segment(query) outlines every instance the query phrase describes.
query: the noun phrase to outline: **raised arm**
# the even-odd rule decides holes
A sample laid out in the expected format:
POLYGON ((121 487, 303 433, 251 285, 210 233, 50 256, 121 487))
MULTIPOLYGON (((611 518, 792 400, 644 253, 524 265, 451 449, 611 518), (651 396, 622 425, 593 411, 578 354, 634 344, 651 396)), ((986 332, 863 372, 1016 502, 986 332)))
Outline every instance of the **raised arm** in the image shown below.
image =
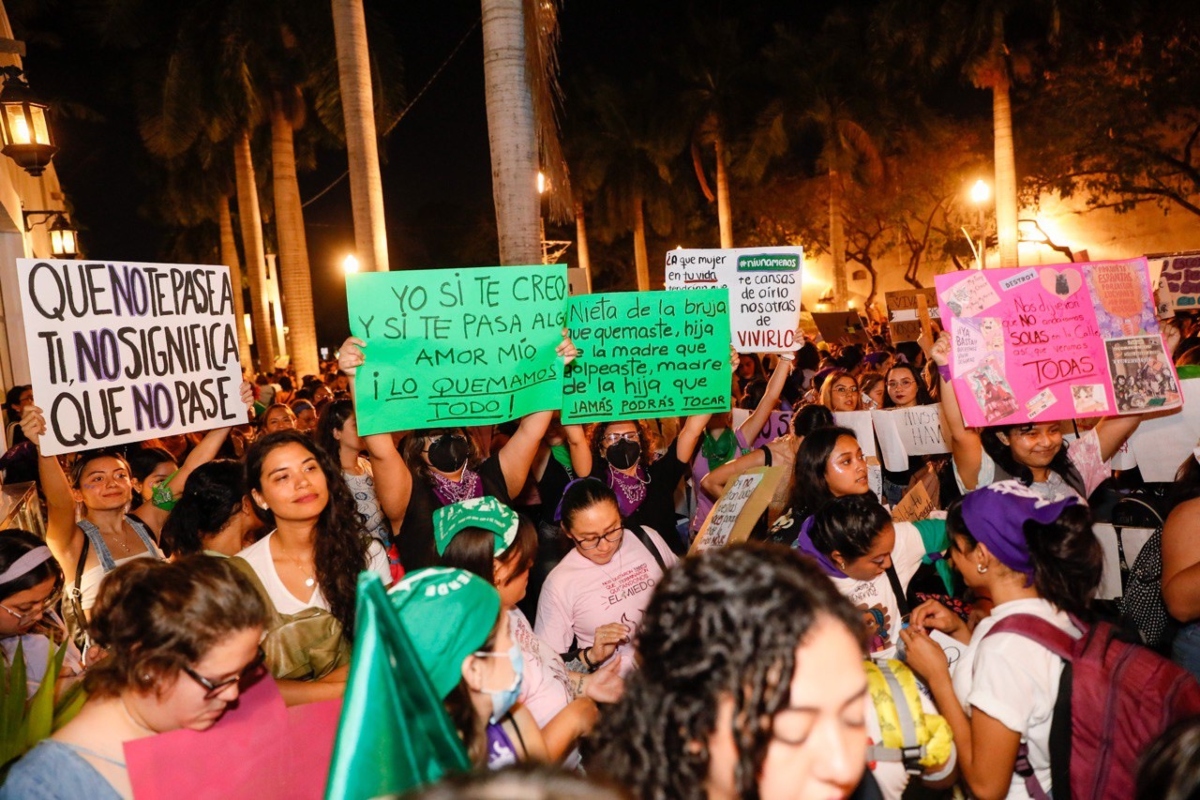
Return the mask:
POLYGON ((795 356, 789 353, 781 355, 769 381, 763 396, 753 412, 737 430, 747 444, 753 443, 758 437, 769 421, 795 364, 795 356))
MULTIPOLYGON (((539 447, 553 418, 553 411, 544 411, 526 415, 521 421, 517 429, 509 440, 498 453, 499 462, 510 498, 515 498, 521 493, 527 480, 539 447)), ((578 355, 565 327, 562 332, 563 338, 556 350, 557 356, 563 359, 564 365, 569 363, 578 355)))
POLYGON ((941 418, 944 438, 949 442, 954 463, 964 487, 968 491, 976 488, 983 453, 982 440, 977 430, 966 427, 951 381, 941 375, 944 367, 948 369, 951 346, 951 336, 944 330, 930 350, 930 356, 938 366, 940 383, 939 397, 941 408, 941 418))
POLYGON ((1095 430, 1099 440, 1101 459, 1106 462, 1112 459, 1121 447, 1136 430, 1144 417, 1143 413, 1134 415, 1105 417, 1096 425, 1095 430))
POLYGON ((701 481, 701 487, 705 494, 714 500, 719 499, 729 483, 748 470, 757 467, 765 466, 766 462, 765 454, 761 448, 756 448, 750 452, 728 462, 709 472, 701 481))
POLYGON ((48 430, 41 408, 31 405, 23 411, 21 426, 25 435, 38 450, 38 463, 39 479, 46 502, 47 511, 46 542, 55 558, 63 568, 69 580, 73 580, 75 567, 81 550, 83 533, 75 523, 76 501, 67 478, 57 457, 42 455, 40 448, 40 437, 48 430))
POLYGON ((679 461, 686 463, 690 463, 712 414, 701 414, 688 417, 684 425, 681 429, 676 439, 676 455, 679 461))
POLYGON ((583 425, 563 425, 573 471, 577 477, 586 477, 592 473, 594 455, 583 425))
MULTIPOLYGON (((391 433, 381 433, 361 437, 367 449, 373 473, 377 499, 384 514, 391 523, 393 537, 397 535, 408 506, 411 496, 413 482, 411 473, 399 452, 391 433)), ((349 337, 339 349, 338 368, 347 375, 351 397, 356 403, 356 370, 365 363, 364 341, 355 337, 349 337)))

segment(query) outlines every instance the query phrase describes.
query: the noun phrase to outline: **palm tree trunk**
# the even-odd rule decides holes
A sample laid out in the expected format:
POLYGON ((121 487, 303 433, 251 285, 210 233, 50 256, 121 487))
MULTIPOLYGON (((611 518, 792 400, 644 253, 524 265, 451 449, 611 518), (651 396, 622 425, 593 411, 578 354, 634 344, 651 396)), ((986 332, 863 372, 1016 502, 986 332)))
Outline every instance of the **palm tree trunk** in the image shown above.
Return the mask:
POLYGON ((332 12, 339 69, 339 80, 345 127, 357 257, 364 271, 389 271, 386 228, 375 124, 368 43, 362 0, 332 0, 332 12))
POLYGON ((633 221, 634 225, 633 235, 637 289, 641 291, 648 291, 650 287, 643 206, 643 196, 640 189, 635 191, 632 202, 633 221))
POLYGON ((998 245, 1001 267, 1014 267, 1019 266, 1017 221, 1018 211, 1009 73, 1004 55, 1004 16, 998 10, 995 15, 992 50, 993 66, 996 77, 992 90, 993 96, 995 184, 995 209, 997 225, 998 245))
POLYGON ((237 139, 234 146, 235 169, 239 212, 244 253, 247 264, 251 298, 251 311, 255 342, 259 363, 259 370, 265 372, 273 369, 275 357, 268 308, 264 246, 261 217, 251 151, 249 131, 245 131, 237 139))
POLYGON ((723 137, 718 129, 715 137, 716 177, 717 190, 716 191, 721 248, 733 248, 733 238, 728 169, 726 162, 726 149, 723 137))
POLYGON ((575 217, 577 232, 577 250, 579 267, 583 269, 589 285, 591 285, 590 258, 589 254, 586 227, 584 205, 582 201, 575 201, 575 217))
POLYGON ((249 344, 244 325, 244 306, 241 263, 237 251, 228 197, 223 195, 218 201, 218 215, 221 262, 229 268, 233 295, 235 322, 235 329, 238 339, 240 361, 244 370, 253 368, 253 364, 249 344))
POLYGON ((312 283, 303 216, 297 179, 294 149, 294 130, 280 103, 275 102, 271 111, 273 189, 280 264, 281 299, 287 331, 288 350, 298 377, 319 374, 319 365, 312 292, 312 283))
POLYGON ((540 263, 540 210, 536 188, 537 165, 536 128, 526 57, 524 0, 482 0, 482 19, 486 101, 494 199, 497 222, 500 261, 502 265, 540 263))
POLYGON ((830 191, 830 249, 833 262, 833 304, 836 310, 848 310, 848 288, 845 257, 845 240, 843 223, 842 200, 843 188, 839 171, 832 167, 829 171, 830 191))

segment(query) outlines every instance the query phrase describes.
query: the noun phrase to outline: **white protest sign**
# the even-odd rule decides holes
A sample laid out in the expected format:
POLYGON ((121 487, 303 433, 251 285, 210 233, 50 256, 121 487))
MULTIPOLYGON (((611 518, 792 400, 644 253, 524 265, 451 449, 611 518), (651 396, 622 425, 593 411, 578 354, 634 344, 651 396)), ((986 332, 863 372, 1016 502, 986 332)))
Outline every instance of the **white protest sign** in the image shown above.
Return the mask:
POLYGON ((937 404, 898 409, 873 410, 871 414, 885 465, 890 471, 902 471, 908 468, 908 456, 931 455, 948 453, 949 449, 943 438, 937 404))
POLYGON ((665 289, 681 289, 725 287, 729 289, 732 344, 739 353, 779 353, 797 349, 796 332, 800 319, 803 250, 799 247, 764 247, 732 249, 677 249, 666 252, 665 289))
POLYGON ((848 428, 854 431, 864 458, 877 457, 874 431, 871 418, 872 411, 842 411, 833 414, 836 425, 848 428))
POLYGON ((211 266, 16 259, 34 396, 45 413, 48 429, 41 437, 41 453, 51 455, 242 423, 248 419, 245 405, 239 399, 242 376, 228 267, 211 266))
POLYGON ((1184 401, 1182 409, 1177 409, 1148 417, 1143 420, 1128 442, 1144 480, 1151 482, 1172 482, 1179 467, 1187 458, 1192 457, 1193 450, 1200 441, 1200 377, 1179 381, 1184 401))

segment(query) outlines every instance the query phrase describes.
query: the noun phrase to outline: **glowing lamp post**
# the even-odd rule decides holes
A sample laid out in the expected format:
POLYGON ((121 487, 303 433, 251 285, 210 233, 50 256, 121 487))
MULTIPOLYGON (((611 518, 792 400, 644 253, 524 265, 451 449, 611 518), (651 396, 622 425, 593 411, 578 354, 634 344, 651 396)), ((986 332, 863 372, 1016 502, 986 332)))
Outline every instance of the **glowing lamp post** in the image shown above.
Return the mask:
POLYGON ((973 186, 970 193, 971 200, 976 205, 978 210, 980 239, 978 249, 976 253, 979 266, 981 270, 986 268, 986 257, 987 239, 984 207, 990 197, 990 186, 980 178, 973 186))
POLYGON ((352 254, 345 256, 342 265, 343 272, 347 275, 358 273, 360 267, 358 259, 352 254))
POLYGON ((58 149, 53 143, 46 118, 47 105, 36 98, 26 82, 20 68, 9 66, 0 71, 5 76, 3 88, 0 92, 0 138, 3 144, 0 152, 9 157, 34 177, 40 176, 58 149))

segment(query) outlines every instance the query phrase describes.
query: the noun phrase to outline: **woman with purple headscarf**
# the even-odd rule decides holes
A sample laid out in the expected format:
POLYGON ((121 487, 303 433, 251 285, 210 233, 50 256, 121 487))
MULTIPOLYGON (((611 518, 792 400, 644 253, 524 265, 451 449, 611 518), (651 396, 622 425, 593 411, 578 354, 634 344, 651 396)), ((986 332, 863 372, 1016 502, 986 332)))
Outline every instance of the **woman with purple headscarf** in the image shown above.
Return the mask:
POLYGON ((1047 621, 1075 638, 1081 635, 1070 616, 1083 614, 1099 583, 1103 557, 1086 507, 1075 496, 1050 502, 1034 489, 1012 479, 971 492, 949 509, 947 524, 951 539, 950 557, 969 588, 993 601, 994 611, 971 631, 959 617, 933 600, 913 610, 910 626, 901 633, 910 666, 927 681, 939 710, 954 732, 962 774, 975 796, 1029 798, 1025 779, 1015 773, 1020 745, 1027 744, 1029 765, 1042 789, 1052 793, 1049 744, 1051 723, 1064 663, 1053 652, 1014 632, 988 633, 1003 619, 1017 615, 1031 615, 1047 621), (929 637, 927 629, 942 630, 966 646, 952 671, 944 650, 929 637))

